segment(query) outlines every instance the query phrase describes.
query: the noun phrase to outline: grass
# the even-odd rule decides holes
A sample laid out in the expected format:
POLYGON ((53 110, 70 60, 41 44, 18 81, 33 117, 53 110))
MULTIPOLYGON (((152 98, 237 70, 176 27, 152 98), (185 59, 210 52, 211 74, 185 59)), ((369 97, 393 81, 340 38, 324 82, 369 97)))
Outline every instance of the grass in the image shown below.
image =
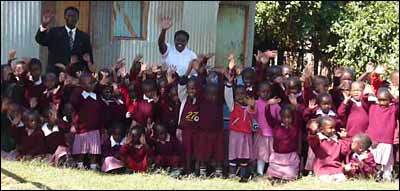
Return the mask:
POLYGON ((277 185, 273 186, 266 180, 252 181, 248 183, 240 183, 236 180, 220 179, 210 179, 202 180, 197 178, 177 180, 162 174, 141 174, 119 175, 109 175, 85 170, 81 170, 62 168, 56 168, 37 161, 22 162, 12 161, 8 161, 1 159, 1 190, 20 189, 113 189, 188 189, 192 190, 215 189, 242 189, 246 190, 275 189, 336 189, 367 190, 371 189, 382 190, 399 190, 398 181, 394 182, 377 183, 371 180, 350 180, 343 184, 330 184, 322 183, 314 177, 306 177, 299 180, 282 185, 277 185))

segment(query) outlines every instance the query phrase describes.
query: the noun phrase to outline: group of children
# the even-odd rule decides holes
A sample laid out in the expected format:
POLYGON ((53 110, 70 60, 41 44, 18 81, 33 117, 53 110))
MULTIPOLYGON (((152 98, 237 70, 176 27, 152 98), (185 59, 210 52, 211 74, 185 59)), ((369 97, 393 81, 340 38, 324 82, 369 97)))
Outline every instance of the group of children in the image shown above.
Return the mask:
POLYGON ((246 182, 252 177, 266 175, 271 181, 280 180, 288 181, 298 179, 303 175, 312 174, 326 181, 344 181, 348 177, 372 177, 392 180, 393 169, 398 159, 398 143, 399 111, 398 94, 399 72, 395 70, 388 82, 381 79, 380 72, 369 63, 365 74, 357 80, 350 68, 337 68, 331 82, 326 76, 313 76, 309 64, 300 78, 294 75, 289 65, 267 65, 272 53, 268 52, 257 54, 255 67, 239 68, 232 54, 227 58, 228 67, 208 69, 207 62, 209 57, 201 56, 192 60, 183 76, 177 75, 175 67, 156 66, 150 67, 141 62, 141 55, 135 58, 131 68, 127 70, 122 60, 118 60, 110 69, 102 69, 96 73, 74 58, 59 74, 50 73, 42 76, 42 63, 37 59, 23 60, 2 65, 1 92, 2 97, 1 116, 1 158, 13 160, 41 157, 52 164, 99 170, 109 173, 143 172, 155 169, 166 169, 175 177, 187 175, 239 178, 241 182, 246 182), (229 118, 229 141, 224 142, 224 121, 229 118))

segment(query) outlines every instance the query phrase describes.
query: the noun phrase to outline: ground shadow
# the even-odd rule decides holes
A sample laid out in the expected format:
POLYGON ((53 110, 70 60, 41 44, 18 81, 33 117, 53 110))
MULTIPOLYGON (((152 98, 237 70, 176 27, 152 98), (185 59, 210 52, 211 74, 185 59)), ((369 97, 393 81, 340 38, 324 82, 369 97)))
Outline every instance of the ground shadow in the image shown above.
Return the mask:
POLYGON ((1 173, 5 174, 7 176, 12 178, 21 183, 29 183, 35 186, 40 189, 51 190, 52 190, 51 188, 43 184, 38 182, 34 182, 28 181, 21 177, 16 174, 13 173, 5 169, 1 168, 1 173))

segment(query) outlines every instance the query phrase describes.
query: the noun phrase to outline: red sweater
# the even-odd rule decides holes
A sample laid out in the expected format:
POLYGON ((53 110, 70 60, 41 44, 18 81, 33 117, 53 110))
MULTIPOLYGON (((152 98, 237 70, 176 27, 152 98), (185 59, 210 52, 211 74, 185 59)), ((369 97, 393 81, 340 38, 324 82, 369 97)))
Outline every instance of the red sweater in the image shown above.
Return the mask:
POLYGON ((144 147, 139 148, 141 149, 137 149, 126 144, 120 148, 120 155, 121 157, 125 163, 126 167, 134 171, 143 172, 147 170, 148 166, 148 150, 144 147))
POLYGON ((321 140, 317 135, 313 135, 309 134, 307 139, 309 144, 311 148, 315 154, 315 159, 313 167, 313 170, 317 176, 324 175, 329 175, 338 174, 343 172, 342 164, 340 158, 346 156, 351 151, 350 147, 351 143, 350 139, 339 140, 338 142, 331 140, 326 140, 328 139, 321 140))
POLYGON ((44 134, 40 128, 36 128, 32 134, 28 135, 26 130, 25 127, 12 127, 11 130, 11 134, 16 142, 17 151, 18 151, 20 155, 24 155, 33 156, 44 154, 46 153, 46 146, 44 134))
POLYGON ((398 102, 393 104, 388 107, 384 108, 376 104, 371 105, 369 111, 369 123, 368 128, 366 132, 371 138, 373 142, 380 143, 393 144, 394 136, 395 129, 397 128, 397 122, 399 119, 399 107, 398 102))
POLYGON ((250 134, 252 133, 251 128, 251 117, 247 115, 247 112, 245 112, 246 108, 247 107, 242 107, 242 106, 236 103, 235 103, 232 111, 230 117, 230 130, 243 133, 250 134))
POLYGON ((355 135, 359 133, 363 133, 367 130, 369 122, 368 109, 369 106, 366 102, 362 101, 361 102, 362 105, 359 107, 353 102, 351 101, 350 100, 346 106, 342 101, 338 109, 338 115, 346 125, 346 129, 348 133, 348 137, 352 137, 355 135))
POLYGON ((346 159, 347 164, 358 164, 359 167, 351 170, 347 173, 351 176, 360 175, 373 175, 377 172, 376 171, 375 169, 377 165, 374 159, 374 158, 373 154, 369 151, 368 152, 368 157, 365 159, 360 160, 356 155, 350 154, 346 159))

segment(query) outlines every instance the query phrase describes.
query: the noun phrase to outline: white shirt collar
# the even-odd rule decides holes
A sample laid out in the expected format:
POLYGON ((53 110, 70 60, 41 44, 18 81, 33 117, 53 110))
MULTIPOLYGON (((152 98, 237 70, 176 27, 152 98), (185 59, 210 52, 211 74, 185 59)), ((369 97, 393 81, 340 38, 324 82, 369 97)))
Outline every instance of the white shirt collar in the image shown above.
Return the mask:
MULTIPOLYGON (((21 120, 17 126, 18 127, 24 127, 24 125, 22 121, 21 120)), ((7 116, 10 122, 12 122, 12 118, 9 116, 7 116)))
POLYGON ((360 101, 358 101, 353 98, 351 98, 351 101, 355 103, 357 107, 361 107, 362 106, 362 102, 360 101))
MULTIPOLYGON (((39 80, 33 82, 35 86, 36 85, 40 85, 44 82, 42 82, 42 78, 40 75, 39 80)), ((30 80, 33 81, 33 79, 30 75, 30 80)))
POLYGON ((148 101, 146 102, 150 103, 154 100, 149 98, 145 95, 143 95, 143 100, 148 101))
POLYGON ((65 24, 65 28, 67 31, 68 34, 71 30, 73 33, 74 35, 75 33, 77 28, 76 27, 72 29, 71 29, 67 26, 65 24))
POLYGON ((368 151, 365 151, 360 154, 354 153, 353 153, 352 157, 355 158, 360 159, 358 160, 362 161, 367 158, 368 158, 368 151))
POLYGON ((338 142, 338 138, 337 135, 334 135, 330 137, 328 137, 320 132, 317 133, 317 134, 320 140, 324 140, 324 139, 328 140, 332 140, 336 142, 338 142))
POLYGON ((126 137, 124 137, 121 141, 120 143, 119 141, 119 143, 114 140, 113 136, 110 136, 111 147, 113 147, 117 145, 120 146, 124 145, 126 140, 126 137))
POLYGON ((86 99, 89 97, 90 97, 95 100, 97 100, 97 97, 95 93, 93 92, 88 92, 84 90, 84 92, 83 90, 81 94, 85 100, 86 99))
POLYGON ((296 94, 296 97, 301 97, 302 96, 302 92, 300 92, 296 94))
POLYGON ((331 110, 329 110, 328 114, 325 114, 320 108, 316 111, 316 115, 326 116, 335 117, 336 116, 335 112, 334 112, 331 110))
POLYGON ((45 123, 44 125, 43 123, 42 130, 45 136, 47 136, 54 132, 59 132, 59 130, 58 126, 54 126, 51 130, 48 128, 48 123, 45 123))

